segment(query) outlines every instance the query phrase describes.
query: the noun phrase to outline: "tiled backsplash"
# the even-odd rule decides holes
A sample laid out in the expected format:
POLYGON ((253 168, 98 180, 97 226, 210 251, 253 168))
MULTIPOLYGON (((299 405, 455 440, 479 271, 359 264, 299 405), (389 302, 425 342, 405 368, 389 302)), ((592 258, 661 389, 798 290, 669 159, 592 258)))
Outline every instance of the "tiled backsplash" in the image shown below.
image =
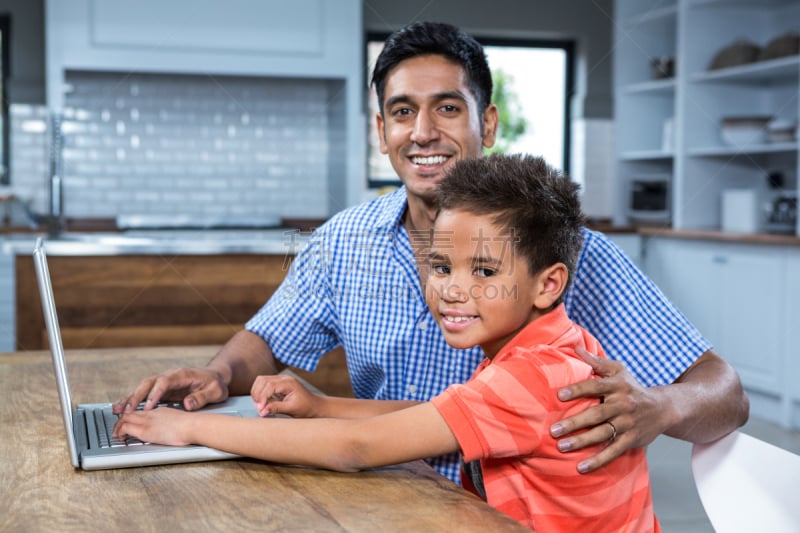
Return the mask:
MULTIPOLYGON (((268 215, 310 217, 325 217, 343 208, 340 189, 345 182, 345 127, 341 80, 287 79, 70 72, 68 80, 73 88, 66 100, 69 106, 63 113, 64 213, 70 217, 111 217, 122 214, 178 214, 243 217, 268 215)), ((49 213, 48 115, 44 106, 10 105, 11 133, 11 192, 30 202, 34 212, 49 213)), ((583 185, 583 208, 592 218, 614 216, 613 131, 611 120, 573 120, 572 176, 583 185)))
POLYGON ((614 174, 613 146, 614 138, 613 121, 609 119, 591 119, 580 118, 572 120, 572 148, 571 177, 582 185, 581 199, 584 212, 590 217, 599 219, 614 218, 616 194, 614 174))
POLYGON ((45 107, 25 104, 11 104, 9 108, 10 140, 10 163, 11 191, 30 204, 32 210, 39 213, 49 213, 48 203, 49 199, 49 159, 48 155, 49 145, 47 112, 45 107))
MULTIPOLYGON (((70 88, 61 118, 62 143, 63 211, 68 217, 111 217, 122 214, 258 215, 319 217, 330 215, 330 188, 342 178, 331 176, 344 169, 343 152, 335 146, 344 137, 341 100, 342 82, 326 80, 71 72, 66 76, 70 88)), ((49 194, 47 112, 41 107, 12 106, 12 187, 17 194, 31 200, 35 211, 46 211, 49 194)))

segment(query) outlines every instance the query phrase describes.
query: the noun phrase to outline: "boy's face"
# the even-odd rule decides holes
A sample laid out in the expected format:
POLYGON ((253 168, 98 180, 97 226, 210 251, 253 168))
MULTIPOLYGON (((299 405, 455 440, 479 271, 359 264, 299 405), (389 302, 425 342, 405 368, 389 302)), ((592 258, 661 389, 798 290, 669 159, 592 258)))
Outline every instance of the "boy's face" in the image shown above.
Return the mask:
POLYGON ((497 108, 491 104, 484 114, 479 111, 474 96, 468 88, 466 74, 460 66, 438 55, 426 55, 404 60, 391 70, 386 79, 382 116, 379 112, 376 118, 382 153, 388 155, 393 167, 410 194, 432 205, 438 184, 449 168, 459 159, 481 157, 484 147, 491 147, 494 143, 497 121, 497 108))
POLYGON ((514 233, 492 223, 490 216, 481 216, 459 210, 442 210, 436 218, 431 253, 430 269, 426 290, 426 301, 448 344, 457 348, 468 348, 479 344, 490 358, 526 325, 541 314, 535 306, 537 296, 541 291, 541 275, 534 276, 529 273, 527 262, 514 251, 514 233))

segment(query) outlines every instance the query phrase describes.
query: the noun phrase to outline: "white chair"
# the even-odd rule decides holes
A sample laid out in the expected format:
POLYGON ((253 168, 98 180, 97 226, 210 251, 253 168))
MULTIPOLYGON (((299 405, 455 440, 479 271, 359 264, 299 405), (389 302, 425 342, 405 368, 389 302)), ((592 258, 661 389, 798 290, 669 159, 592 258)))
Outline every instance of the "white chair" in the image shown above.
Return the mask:
POLYGON ((702 503, 710 521, 717 533, 736 533, 743 532, 800 533, 800 456, 743 433, 736 431, 712 443, 694 445, 692 451, 692 468, 696 486, 702 503))

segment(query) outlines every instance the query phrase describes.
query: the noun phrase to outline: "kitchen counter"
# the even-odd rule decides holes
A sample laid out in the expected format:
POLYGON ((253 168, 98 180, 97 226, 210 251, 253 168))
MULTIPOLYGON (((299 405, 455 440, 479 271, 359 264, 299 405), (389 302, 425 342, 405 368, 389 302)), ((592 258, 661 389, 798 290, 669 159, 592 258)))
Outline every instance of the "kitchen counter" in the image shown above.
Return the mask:
POLYGON ((270 229, 263 230, 134 230, 123 232, 100 232, 96 233, 66 232, 55 238, 35 233, 6 235, 3 247, 5 253, 15 255, 28 255, 32 253, 36 238, 42 235, 46 240, 45 248, 49 256, 107 256, 130 255, 203 255, 248 254, 295 255, 308 238, 309 233, 295 229, 270 229))
POLYGON ((668 228, 640 227, 635 231, 643 236, 652 236, 688 239, 711 240, 736 243, 765 244, 800 246, 800 239, 797 235, 758 233, 754 234, 732 233, 725 232, 718 230, 677 230, 668 228))
MULTIPOLYGON (((67 231, 54 238, 48 237, 46 232, 28 229, 2 234, 3 250, 8 255, 31 255, 36 237, 43 236, 47 239, 46 249, 49 255, 58 256, 166 255, 268 254, 274 255, 296 254, 307 240, 313 228, 323 221, 314 224, 287 224, 285 228, 275 229, 193 229, 106 231, 67 231)), ((800 246, 800 236, 760 233, 756 234, 727 233, 717 230, 677 230, 663 227, 633 226, 615 226, 607 223, 597 222, 590 224, 590 228, 610 235, 629 234, 687 239, 700 239, 732 242, 800 246)))

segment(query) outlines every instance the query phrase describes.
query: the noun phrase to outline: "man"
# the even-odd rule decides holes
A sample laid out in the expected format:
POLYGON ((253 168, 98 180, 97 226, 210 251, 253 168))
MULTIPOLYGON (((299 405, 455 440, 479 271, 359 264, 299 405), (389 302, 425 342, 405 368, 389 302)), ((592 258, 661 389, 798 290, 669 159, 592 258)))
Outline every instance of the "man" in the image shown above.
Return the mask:
MULTIPOLYGON (((404 187, 396 192, 339 213, 317 231, 295 260, 285 281, 269 301, 204 369, 178 369, 144 379, 132 394, 115 404, 116 411, 129 410, 146 398, 148 409, 161 398, 182 399, 188 410, 225 399, 229 394, 247 394, 258 375, 276 373, 280 362, 312 371, 320 357, 339 344, 344 347, 356 397, 425 402, 453 383, 466 382, 484 356, 477 347, 467 356, 448 347, 426 306, 420 281, 428 276, 417 268, 427 261, 438 183, 457 159, 482 157, 483 148, 493 146, 498 122, 496 107, 489 102, 493 83, 482 47, 471 37, 448 24, 414 23, 390 36, 376 64, 373 79, 381 106, 377 121, 382 153, 387 154, 404 187)), ((587 230, 574 281, 565 298, 568 315, 598 338, 613 361, 586 359, 603 378, 588 380, 557 391, 562 401, 583 397, 603 397, 603 402, 577 415, 553 423, 551 433, 564 453, 609 440, 603 451, 575 466, 583 474, 605 465, 631 447, 644 447, 662 433, 695 442, 711 441, 745 423, 749 407, 736 372, 710 349, 709 343, 603 235, 587 230)), ((458 481, 457 457, 447 456, 430 460, 440 472, 458 481)))

